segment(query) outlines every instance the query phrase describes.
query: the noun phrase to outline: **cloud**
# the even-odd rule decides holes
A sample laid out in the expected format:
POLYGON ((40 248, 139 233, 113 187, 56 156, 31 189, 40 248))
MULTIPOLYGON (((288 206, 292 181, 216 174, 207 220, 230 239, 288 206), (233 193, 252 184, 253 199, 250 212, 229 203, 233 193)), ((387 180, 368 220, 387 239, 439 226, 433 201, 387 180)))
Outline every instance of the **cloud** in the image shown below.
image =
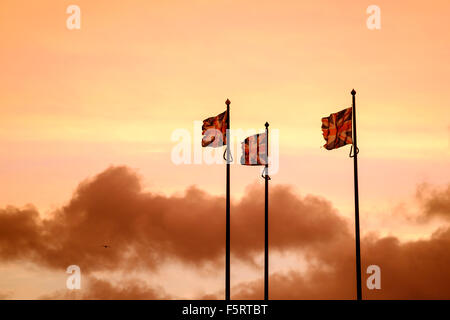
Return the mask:
POLYGON ((164 293, 163 289, 159 288, 152 288, 144 284, 139 279, 121 281, 117 284, 113 284, 106 280, 93 277, 86 278, 82 278, 87 282, 87 288, 82 287, 80 290, 70 290, 59 291, 46 295, 41 296, 40 299, 47 300, 52 300, 56 299, 61 300, 155 300, 170 299, 171 297, 164 293))
POLYGON ((422 214, 419 218, 420 221, 427 221, 433 218, 439 217, 446 219, 450 219, 450 184, 445 188, 439 189, 430 187, 429 185, 423 184, 417 188, 417 197, 420 201, 422 206, 422 214))
MULTIPOLYGON (((225 202, 223 197, 210 195, 192 186, 183 195, 165 196, 143 190, 138 176, 127 167, 111 167, 98 175, 81 183, 70 201, 43 220, 33 206, 22 208, 9 207, 0 210, 0 261, 26 260, 55 269, 61 270, 72 264, 79 265, 89 280, 88 290, 78 293, 59 292, 47 297, 114 299, 134 298, 157 299, 170 297, 160 291, 133 280, 115 284, 92 277, 92 271, 121 271, 142 269, 152 272, 168 261, 175 260, 199 268, 205 265, 216 266, 219 274, 223 272, 225 217, 225 202), (106 243, 111 248, 103 248, 106 243)), ((315 196, 299 197, 288 187, 274 185, 270 191, 270 252, 302 252, 305 257, 306 270, 271 274, 270 283, 271 299, 354 299, 356 283, 355 276, 354 240, 351 225, 337 213, 330 202, 315 196)), ((405 242, 393 237, 365 236, 362 240, 363 286, 367 277, 365 270, 371 263, 381 267, 381 289, 370 291, 364 287, 365 299, 405 299, 450 298, 450 271, 450 228, 444 226, 427 239, 405 242)), ((233 257, 257 266, 256 257, 262 253, 264 244, 263 189, 257 185, 251 185, 242 199, 232 204, 231 231, 233 257)), ((424 217, 442 216, 447 218, 450 187, 440 191, 418 191, 424 217)), ((237 284, 232 291, 232 298, 255 299, 263 298, 262 280, 237 284)), ((223 294, 204 294, 202 298, 223 298, 223 294)))
MULTIPOLYGON (((52 214, 51 218, 43 220, 33 207, 22 209, 10 207, 0 211, 0 256, 1 260, 29 259, 53 268, 63 269, 72 264, 79 265, 84 272, 119 269, 139 266, 152 269, 168 258, 174 258, 189 264, 221 263, 224 255, 225 215, 225 202, 223 197, 212 196, 194 187, 189 188, 184 195, 168 197, 142 191, 139 178, 126 167, 113 167, 80 184, 69 203, 52 214), (105 243, 111 248, 103 248, 105 243)), ((345 221, 337 215, 329 202, 314 196, 299 198, 288 187, 276 186, 271 189, 271 215, 277 218, 271 220, 271 245, 273 249, 280 250, 309 246, 324 242, 328 243, 348 234, 345 221)), ((232 251, 235 256, 250 261, 263 250, 264 240, 263 210, 264 202, 262 189, 256 185, 248 187, 247 194, 241 201, 232 205, 232 251)))
MULTIPOLYGON (((450 227, 433 233, 431 239, 401 243, 396 237, 387 237, 383 238, 367 237, 362 242, 362 273, 363 299, 450 299, 450 273, 448 269, 450 262, 450 227), (366 285, 366 281, 369 276, 366 272, 368 265, 378 265, 381 270, 381 290, 369 290, 366 285)), ((271 274, 269 282, 270 294, 270 299, 356 299, 355 259, 354 253, 354 240, 349 238, 328 248, 317 248, 312 255, 316 262, 310 264, 305 272, 294 271, 271 274)), ((263 280, 254 281, 241 283, 232 288, 232 299, 263 299, 263 280)), ((222 298, 221 294, 211 294, 202 297, 206 299, 222 298)))

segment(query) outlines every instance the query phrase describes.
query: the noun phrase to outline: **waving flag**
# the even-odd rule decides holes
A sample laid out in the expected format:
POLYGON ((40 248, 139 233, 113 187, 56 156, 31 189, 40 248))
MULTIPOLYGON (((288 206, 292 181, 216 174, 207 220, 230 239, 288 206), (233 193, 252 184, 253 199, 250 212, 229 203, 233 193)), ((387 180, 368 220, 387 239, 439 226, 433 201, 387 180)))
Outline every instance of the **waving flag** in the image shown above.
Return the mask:
POLYGON ((265 199, 264 222, 264 296, 264 300, 269 300, 269 182, 270 178, 268 174, 269 173, 268 152, 269 123, 267 121, 265 124, 266 129, 264 133, 255 134, 246 138, 242 144, 242 151, 241 164, 244 165, 254 166, 265 165, 262 175, 265 181, 265 199))
POLYGON ((206 118, 208 119, 203 120, 202 131, 203 136, 202 141, 202 147, 220 147, 227 144, 226 143, 227 116, 227 111, 225 111, 214 117, 206 118))
POLYGON ((328 150, 330 150, 338 148, 348 144, 352 144, 352 108, 350 107, 339 112, 331 114, 329 117, 322 118, 322 124, 323 138, 327 141, 324 147, 328 150))
POLYGON ((261 134, 256 134, 249 137, 245 139, 242 143, 242 150, 241 165, 267 165, 267 133, 259 133, 261 134))
POLYGON ((356 275, 356 294, 357 300, 362 300, 361 260, 360 236, 359 219, 359 199, 358 176, 358 166, 357 161, 359 150, 357 144, 356 107, 356 92, 353 88, 351 92, 352 98, 352 107, 330 115, 329 117, 322 118, 322 126, 323 136, 326 141, 324 147, 328 150, 339 148, 348 144, 353 144, 348 157, 353 158, 354 166, 354 185, 355 215, 355 223, 356 275))

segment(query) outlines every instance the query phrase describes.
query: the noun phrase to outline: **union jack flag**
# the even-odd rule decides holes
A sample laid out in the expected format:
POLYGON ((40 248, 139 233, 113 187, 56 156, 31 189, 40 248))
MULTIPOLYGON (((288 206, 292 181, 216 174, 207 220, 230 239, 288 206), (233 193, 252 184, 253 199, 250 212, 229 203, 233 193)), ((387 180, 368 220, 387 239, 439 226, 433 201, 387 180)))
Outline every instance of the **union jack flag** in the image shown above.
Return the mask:
POLYGON ((256 134, 246 138, 242 144, 242 150, 241 165, 266 165, 268 160, 267 159, 267 133, 259 133, 261 134, 256 134))
POLYGON ((338 148, 348 144, 352 144, 352 108, 350 107, 339 112, 331 114, 329 117, 322 118, 322 124, 323 138, 327 141, 324 147, 328 150, 330 150, 338 148))
POLYGON ((202 147, 220 147, 226 144, 227 116, 227 111, 226 111, 214 117, 206 118, 208 119, 203 120, 202 131, 202 135, 204 135, 202 139, 202 147))

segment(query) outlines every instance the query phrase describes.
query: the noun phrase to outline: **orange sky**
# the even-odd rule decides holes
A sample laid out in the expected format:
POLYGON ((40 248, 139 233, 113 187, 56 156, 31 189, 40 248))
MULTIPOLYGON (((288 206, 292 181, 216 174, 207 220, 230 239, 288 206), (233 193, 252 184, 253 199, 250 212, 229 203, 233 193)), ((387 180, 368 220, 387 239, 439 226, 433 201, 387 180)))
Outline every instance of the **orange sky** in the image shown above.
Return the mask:
MULTIPOLYGON (((175 143, 170 140, 173 131, 182 127, 193 132, 193 122, 223 112, 225 98, 231 99, 231 127, 261 129, 266 121, 280 132, 280 170, 270 183, 292 185, 299 194, 314 194, 328 198, 344 217, 353 215, 352 161, 348 158, 349 147, 329 152, 322 148, 321 118, 351 105, 351 88, 357 91, 358 141, 360 152, 360 195, 362 233, 373 230, 407 239, 427 235, 431 229, 409 229, 399 223, 386 223, 392 219, 385 211, 413 199, 418 184, 445 185, 450 178, 450 75, 448 31, 450 27, 450 1, 436 0, 431 3, 416 0, 390 1, 321 0, 317 1, 118 1, 104 0, 42 1, 5 0, 0 3, 0 35, 2 42, 0 53, 0 115, 0 206, 33 204, 45 213, 66 203, 79 182, 102 171, 111 165, 127 165, 141 174, 146 188, 165 194, 178 193, 193 184, 213 194, 224 195, 225 169, 219 165, 174 165, 169 157, 175 143), (81 30, 67 30, 65 10, 70 3, 81 7, 81 30), (381 7, 381 30, 368 31, 366 9, 371 3, 381 7)), ((248 183, 261 182, 258 169, 232 166, 232 198, 241 198, 248 183)))

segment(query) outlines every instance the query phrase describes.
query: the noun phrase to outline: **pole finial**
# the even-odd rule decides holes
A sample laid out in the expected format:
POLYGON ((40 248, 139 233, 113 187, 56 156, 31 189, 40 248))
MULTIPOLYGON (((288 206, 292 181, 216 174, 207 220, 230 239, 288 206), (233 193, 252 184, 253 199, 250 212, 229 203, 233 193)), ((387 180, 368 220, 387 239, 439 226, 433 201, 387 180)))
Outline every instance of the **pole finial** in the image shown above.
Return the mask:
POLYGON ((229 106, 231 102, 230 101, 228 98, 225 102, 227 106, 229 106))
POLYGON ((355 89, 352 89, 351 94, 354 96, 356 93, 355 89))
POLYGON ((267 127, 268 129, 269 124, 267 121, 265 124, 266 129, 267 127))

